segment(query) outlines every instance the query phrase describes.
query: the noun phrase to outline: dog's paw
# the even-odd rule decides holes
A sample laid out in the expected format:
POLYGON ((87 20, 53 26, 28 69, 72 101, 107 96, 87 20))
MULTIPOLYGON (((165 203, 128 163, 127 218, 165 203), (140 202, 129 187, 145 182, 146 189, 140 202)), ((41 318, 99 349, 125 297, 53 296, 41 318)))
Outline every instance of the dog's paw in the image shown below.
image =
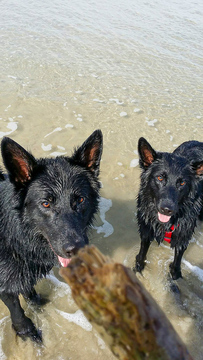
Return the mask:
POLYGON ((26 318, 23 319, 23 322, 16 324, 12 324, 13 328, 16 332, 17 335, 21 337, 24 341, 28 338, 37 343, 40 344, 42 343, 42 334, 41 330, 37 329, 30 319, 26 317, 26 318))
POLYGON ((42 306, 47 304, 47 302, 48 304, 50 300, 46 298, 44 298, 39 294, 37 294, 32 297, 30 299, 31 302, 36 305, 40 305, 42 306))
POLYGON ((136 272, 137 272, 141 273, 145 266, 145 263, 138 260, 140 259, 137 257, 136 258, 135 266, 133 267, 133 271, 136 272))
POLYGON ((172 262, 169 266, 170 270, 170 274, 171 274, 173 280, 178 280, 176 279, 182 278, 182 274, 180 268, 176 268, 172 265, 174 264, 172 262))
POLYGON ((38 295, 34 289, 32 291, 28 293, 24 293, 23 295, 26 300, 31 302, 32 304, 37 305, 46 305, 50 300, 46 298, 43 298, 39 293, 38 295))

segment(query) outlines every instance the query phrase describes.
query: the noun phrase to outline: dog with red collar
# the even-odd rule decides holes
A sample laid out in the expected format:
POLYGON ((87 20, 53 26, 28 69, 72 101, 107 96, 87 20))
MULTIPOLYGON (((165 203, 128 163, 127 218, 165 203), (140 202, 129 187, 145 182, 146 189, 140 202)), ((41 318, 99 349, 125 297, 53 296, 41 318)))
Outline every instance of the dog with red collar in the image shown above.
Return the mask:
POLYGON ((165 152, 156 152, 144 138, 139 138, 138 149, 140 159, 141 175, 140 188, 137 203, 138 210, 137 215, 139 232, 141 237, 141 245, 140 250, 136 258, 136 262, 134 270, 140 272, 144 269, 147 252, 152 241, 156 239, 159 244, 165 240, 175 249, 174 261, 170 265, 170 273, 173 279, 177 279, 182 277, 181 268, 181 260, 195 229, 198 218, 203 218, 203 142, 193 141, 186 141, 171 153, 165 152))

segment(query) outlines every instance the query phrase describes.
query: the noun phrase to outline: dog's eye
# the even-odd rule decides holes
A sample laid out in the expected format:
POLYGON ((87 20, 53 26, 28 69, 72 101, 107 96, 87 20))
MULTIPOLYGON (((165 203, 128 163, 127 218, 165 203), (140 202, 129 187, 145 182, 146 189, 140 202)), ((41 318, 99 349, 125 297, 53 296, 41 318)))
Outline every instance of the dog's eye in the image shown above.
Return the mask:
POLYGON ((84 202, 84 197, 79 197, 78 200, 78 204, 80 204, 84 202))
POLYGON ((80 205, 85 201, 85 198, 81 196, 77 196, 77 195, 72 199, 71 204, 71 206, 73 210, 77 210, 77 209, 79 210, 80 209, 80 205))
POLYGON ((185 181, 181 181, 180 184, 182 186, 184 186, 186 182, 185 181))
POLYGON ((47 201, 45 201, 42 203, 43 207, 48 208, 50 207, 50 203, 47 201))
POLYGON ((163 175, 162 177, 161 175, 157 177, 159 181, 163 181, 164 177, 163 179, 163 175))

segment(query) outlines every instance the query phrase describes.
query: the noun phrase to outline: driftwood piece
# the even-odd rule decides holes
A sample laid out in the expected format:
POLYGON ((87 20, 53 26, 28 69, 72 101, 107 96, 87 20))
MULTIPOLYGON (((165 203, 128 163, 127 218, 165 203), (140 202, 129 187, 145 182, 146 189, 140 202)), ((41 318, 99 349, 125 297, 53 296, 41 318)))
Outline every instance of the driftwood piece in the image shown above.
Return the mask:
POLYGON ((109 258, 104 256, 95 246, 87 246, 78 252, 77 256, 72 259, 68 267, 60 269, 60 273, 71 287, 74 300, 90 322, 97 325, 97 329, 104 338, 106 337, 110 347, 115 356, 122 360, 141 360, 145 359, 154 360, 192 360, 184 344, 163 312, 132 271, 121 264, 115 263, 109 258))

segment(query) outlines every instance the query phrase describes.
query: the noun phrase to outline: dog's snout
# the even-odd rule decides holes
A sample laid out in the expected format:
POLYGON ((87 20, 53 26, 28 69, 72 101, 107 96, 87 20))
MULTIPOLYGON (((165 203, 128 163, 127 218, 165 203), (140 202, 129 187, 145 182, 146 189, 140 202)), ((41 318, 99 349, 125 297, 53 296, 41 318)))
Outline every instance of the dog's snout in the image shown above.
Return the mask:
POLYGON ((176 200, 175 196, 172 196, 172 192, 170 198, 165 197, 163 200, 163 198, 159 200, 159 203, 157 205, 158 211, 162 214, 166 216, 171 216, 175 214, 176 212, 177 202, 177 198, 176 200))

